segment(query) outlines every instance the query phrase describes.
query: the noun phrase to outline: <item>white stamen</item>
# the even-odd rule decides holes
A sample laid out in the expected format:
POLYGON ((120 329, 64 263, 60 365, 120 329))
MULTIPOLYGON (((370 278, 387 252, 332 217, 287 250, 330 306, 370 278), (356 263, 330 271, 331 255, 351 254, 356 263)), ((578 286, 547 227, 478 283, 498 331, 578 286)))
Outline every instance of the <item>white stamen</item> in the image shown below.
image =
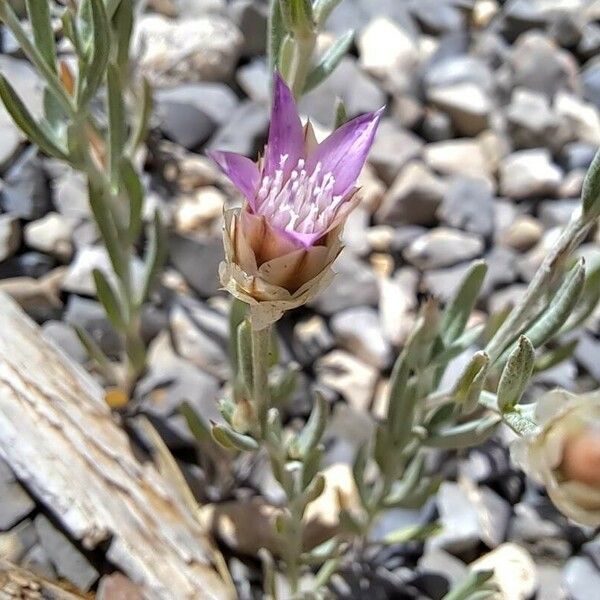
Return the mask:
POLYGON ((309 174, 306 169, 306 161, 300 158, 284 182, 284 171, 289 155, 285 154, 280 157, 279 166, 273 177, 265 176, 262 180, 256 198, 256 208, 258 213, 265 216, 274 225, 291 232, 310 234, 324 232, 332 223, 346 196, 334 195, 335 178, 332 172, 323 173, 322 163, 318 162, 309 174))

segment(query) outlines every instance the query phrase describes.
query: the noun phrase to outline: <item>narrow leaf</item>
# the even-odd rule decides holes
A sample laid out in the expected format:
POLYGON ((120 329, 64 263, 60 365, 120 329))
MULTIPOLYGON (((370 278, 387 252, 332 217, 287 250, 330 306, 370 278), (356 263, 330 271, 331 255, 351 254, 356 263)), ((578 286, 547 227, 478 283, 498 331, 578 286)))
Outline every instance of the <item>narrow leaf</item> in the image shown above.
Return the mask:
POLYGON ((37 123, 29 111, 20 99, 14 89, 8 82, 4 76, 0 73, 0 97, 10 115, 16 124, 23 132, 30 141, 36 145, 44 152, 49 155, 62 160, 68 163, 70 159, 63 149, 59 148, 55 143, 37 123))
POLYGON ((153 106, 152 89, 148 81, 145 78, 142 83, 141 94, 139 101, 140 106, 135 126, 131 134, 130 140, 127 145, 127 153, 131 156, 136 152, 139 147, 145 140, 147 136, 153 106))
POLYGON ((46 1, 34 0, 27 0, 27 10, 33 33, 36 47, 50 69, 56 72, 56 49, 50 14, 50 3, 46 1))
POLYGON ((600 301, 600 259, 593 264, 591 268, 586 268, 587 275, 584 288, 579 302, 563 327, 561 333, 571 331, 579 326, 584 324, 587 320, 594 312, 600 301))
POLYGON ((582 197, 583 215, 585 219, 591 221, 600 216, 600 150, 598 150, 587 172, 582 189, 582 197))
POLYGON ((507 410, 512 410, 519 402, 524 391, 530 380, 533 370, 535 355, 534 349, 527 337, 521 336, 517 346, 509 356, 506 364, 502 372, 497 393, 499 409, 503 412, 507 410))
POLYGON ((214 440, 226 449, 236 449, 242 451, 256 451, 259 447, 258 443, 251 437, 247 435, 241 434, 223 425, 213 424, 211 431, 214 440))
POLYGON ((483 586, 487 586, 494 574, 494 570, 479 570, 472 572, 460 583, 454 587, 449 593, 444 596, 442 600, 472 600, 474 594, 476 594, 483 586))
POLYGON ((568 359, 572 356, 579 342, 578 338, 559 346, 558 346, 543 354, 538 358, 536 360, 534 364, 534 372, 537 373, 545 371, 554 367, 555 366, 568 359))
POLYGON ((473 420, 463 424, 452 426, 443 427, 429 433, 427 437, 423 442, 426 446, 451 449, 465 448, 483 443, 492 435, 502 421, 502 416, 495 414, 477 420, 473 420))
POLYGON ((96 288, 98 298, 103 306, 110 322, 115 329, 119 332, 125 331, 126 325, 121 309, 119 300, 110 283, 103 272, 98 269, 94 269, 92 273, 96 288))
POLYGON ((156 209, 150 231, 148 245, 145 256, 145 271, 143 281, 144 281, 138 301, 141 304, 147 298, 154 281, 155 277, 165 261, 167 253, 165 234, 159 211, 156 209))
POLYGON ((273 73, 278 68, 281 45, 287 32, 281 9, 280 0, 270 0, 270 5, 268 23, 268 36, 267 43, 268 63, 269 73, 273 73))
POLYGON ((101 85, 105 77, 110 55, 110 27, 105 5, 103 0, 90 0, 93 40, 91 60, 86 70, 86 74, 84 83, 79 100, 80 106, 85 106, 91 101, 101 85))
POLYGON ((283 4, 289 5, 290 9, 292 24, 292 29, 294 33, 300 35, 309 34, 314 31, 314 20, 311 0, 283 0, 283 4))
POLYGON ((205 443, 208 441, 212 441, 209 424, 205 422, 195 409, 186 401, 184 401, 179 408, 179 412, 183 415, 192 434, 199 443, 205 443))
POLYGON ((79 326, 74 326, 75 331, 80 341, 86 350, 89 356, 97 365, 102 375, 106 378, 107 382, 114 384, 117 379, 115 370, 110 361, 86 330, 79 326))
POLYGON ((463 332, 477 300, 479 294, 487 272, 487 264, 483 261, 476 261, 471 265, 463 279, 459 288, 443 313, 440 331, 445 344, 450 344, 460 336, 463 332))
POLYGON ((349 50, 352 44, 354 36, 354 31, 350 30, 337 39, 321 58, 319 62, 309 74, 306 80, 303 92, 306 93, 315 88, 327 78, 335 69, 349 50))
POLYGON ((413 494, 418 485, 423 479, 425 472, 425 457, 424 453, 419 453, 413 458, 404 472, 401 479, 394 483, 389 494, 384 500, 384 506, 389 507, 396 506, 404 502, 406 498, 413 494))
MULTIPOLYGON (((116 61, 120 73, 122 77, 128 77, 130 46, 134 20, 133 7, 133 0, 120 0, 114 14, 113 21, 116 40, 117 44, 116 61)), ((111 7, 107 6, 107 12, 110 19, 111 17, 111 7)))
POLYGON ((342 98, 338 96, 336 99, 334 111, 334 130, 340 127, 348 121, 348 117, 345 104, 342 98))
POLYGON ((320 441, 326 425, 328 416, 328 405, 323 395, 318 390, 315 394, 315 399, 311 413, 307 422, 303 429, 293 442, 292 447, 293 455, 300 458, 305 456, 313 449, 317 446, 320 441))
POLYGON ((109 159, 111 178, 111 183, 114 189, 118 189, 118 181, 121 168, 121 158, 124 148, 127 134, 126 129, 126 120, 123 99, 123 95, 119 72, 116 65, 108 65, 107 78, 108 106, 108 127, 109 149, 109 159))
POLYGON ((317 0, 314 4, 314 17, 317 25, 321 28, 329 17, 333 10, 340 4, 342 0, 317 0))
POLYGON ((434 522, 435 523, 418 524, 405 527, 389 533, 383 539, 384 544, 402 544, 414 541, 424 541, 438 534, 444 529, 440 522, 434 522))
POLYGON ((120 180, 127 197, 129 209, 128 239, 131 244, 135 244, 140 235, 142 224, 142 215, 144 199, 144 189, 138 175, 130 161, 126 158, 122 158, 120 162, 120 180))

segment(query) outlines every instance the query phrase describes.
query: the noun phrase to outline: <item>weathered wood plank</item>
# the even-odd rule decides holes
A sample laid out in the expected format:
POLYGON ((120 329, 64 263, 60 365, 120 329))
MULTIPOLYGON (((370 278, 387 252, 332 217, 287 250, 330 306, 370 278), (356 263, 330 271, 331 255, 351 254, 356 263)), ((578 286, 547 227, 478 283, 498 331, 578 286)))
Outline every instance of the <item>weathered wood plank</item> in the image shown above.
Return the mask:
POLYGON ((148 598, 171 600, 222 600, 234 597, 231 590, 214 568, 215 547, 152 464, 140 464, 133 455, 127 436, 115 423, 103 399, 103 390, 84 370, 43 337, 41 331, 8 296, 0 293, 0 454, 37 499, 44 503, 68 531, 86 547, 93 548, 102 542, 108 542, 108 559, 132 580, 142 586, 148 598))

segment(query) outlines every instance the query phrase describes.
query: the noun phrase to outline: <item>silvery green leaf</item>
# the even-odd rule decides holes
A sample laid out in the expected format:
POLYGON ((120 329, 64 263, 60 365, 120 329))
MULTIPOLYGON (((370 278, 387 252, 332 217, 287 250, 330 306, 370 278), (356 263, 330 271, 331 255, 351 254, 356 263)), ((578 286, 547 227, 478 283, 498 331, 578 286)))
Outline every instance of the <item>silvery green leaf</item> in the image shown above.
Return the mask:
POLYGON ((363 505, 367 505, 370 497, 369 490, 365 480, 365 472, 369 457, 369 445, 366 443, 362 443, 356 454, 353 464, 353 477, 355 484, 363 505))
POLYGON ((344 102, 342 98, 338 96, 336 98, 334 110, 334 130, 340 127, 348 121, 348 117, 346 107, 344 102))
POLYGON ((92 25, 92 36, 91 57, 89 63, 86 68, 85 76, 78 100, 80 106, 85 106, 91 101, 101 85, 105 77, 110 55, 110 27, 106 10, 103 0, 90 0, 90 5, 92 25))
POLYGON ((306 506, 318 498, 323 492, 325 488, 325 477, 321 474, 317 474, 303 491, 301 497, 298 502, 304 512, 306 506))
POLYGON ((321 58, 316 66, 312 70, 307 77, 303 92, 306 93, 315 88, 327 78, 335 69, 349 50, 352 44, 354 36, 354 31, 350 30, 337 39, 321 58))
POLYGON ((293 363, 287 368, 283 369, 278 373, 273 376, 270 380, 269 386, 271 403, 276 406, 280 406, 284 404, 289 400, 296 389, 298 381, 298 375, 300 371, 299 365, 293 363))
MULTIPOLYGON (((567 275, 563 283, 551 299, 547 308, 530 328, 525 333, 530 341, 534 348, 538 348, 551 339, 561 328, 577 304, 582 292, 585 281, 585 271, 584 262, 581 258, 567 275)), ((503 360, 507 358, 508 353, 504 354, 503 360)))
POLYGON ((429 432, 428 437, 422 442, 427 446, 439 448, 458 449, 480 444, 487 440, 494 432, 502 421, 502 416, 495 414, 458 425, 441 427, 435 430, 429 432))
POLYGON ((412 495, 419 484, 423 479, 425 472, 425 454, 419 453, 410 462, 404 472, 400 480, 396 481, 392 486, 390 492, 386 497, 383 502, 386 507, 392 507, 400 505, 411 495, 412 495))
POLYGON ((198 442, 203 443, 212 440, 209 425, 187 401, 183 401, 179 408, 179 411, 184 417, 192 435, 195 437, 198 442))
POLYGON ((282 5, 288 5, 289 7, 291 18, 291 29, 295 34, 300 35, 310 34, 314 32, 315 26, 311 0, 282 0, 282 5))
POLYGON ((494 574, 494 570, 476 570, 470 572, 464 580, 455 586, 444 596, 442 600, 474 600, 474 596, 483 590, 487 594, 487 598, 491 598, 491 592, 496 589, 495 586, 492 586, 490 581, 494 574))
POLYGON ((534 364, 534 373, 542 372, 552 368, 565 360, 569 359, 573 354, 579 342, 578 338, 564 344, 559 345, 538 357, 534 364))
POLYGON ((88 197, 91 210, 106 247, 113 268, 118 277, 123 280, 127 272, 127 266, 112 214, 109 207, 110 199, 105 185, 95 176, 88 177, 88 197))
POLYGON ((396 502, 393 507, 398 508, 411 509, 413 510, 421 508, 428 500, 432 495, 436 493, 443 479, 443 475, 437 475, 432 477, 423 477, 418 483, 416 488, 396 502))
POLYGON ((322 460, 324 452, 324 449, 322 445, 318 445, 307 453, 303 458, 303 487, 306 487, 316 475, 321 467, 322 460))
POLYGON ((321 588, 327 585, 329 581, 338 569, 341 563, 341 558, 333 558, 326 561, 320 568, 317 572, 314 579, 313 585, 315 590, 319 590, 321 588))
POLYGON ((64 147, 66 140, 66 133, 68 116, 64 111, 54 95, 45 87, 43 94, 44 117, 39 126, 48 134, 49 139, 54 140, 57 146, 64 147))
POLYGON ((107 316, 112 326, 119 332, 125 331, 126 325, 122 312, 119 300, 115 291, 103 272, 98 269, 93 269, 92 273, 97 293, 98 298, 105 310, 107 316))
POLYGON ((600 301, 600 260, 598 260, 590 267, 586 264, 586 269, 587 275, 582 295, 576 307, 561 330, 561 333, 571 331, 586 322, 589 317, 593 314, 600 301))
POLYGON ((116 382, 116 373, 110 361, 85 329, 79 326, 75 326, 74 329, 80 341, 90 357, 97 365, 100 371, 110 384, 116 382))
POLYGON ((234 373, 237 373, 238 365, 238 330, 239 326, 246 318, 248 306, 247 304, 235 298, 232 298, 229 313, 229 357, 231 368, 234 373))
POLYGON ((2 0, 0 3, 0 18, 11 31, 18 43, 20 48, 26 56, 34 65, 46 82, 51 91, 56 97, 65 111, 70 115, 74 114, 73 102, 66 92, 55 70, 48 63, 45 58, 38 49, 31 41, 22 26, 18 18, 12 9, 9 2, 2 0))
POLYGON ((258 443, 250 436, 238 433, 226 426, 217 424, 213 424, 211 430, 212 435, 215 441, 225 448, 230 449, 236 449, 242 451, 256 451, 259 447, 258 443))
POLYGON ((314 17, 317 24, 322 27, 334 9, 340 4, 342 0, 316 0, 313 10, 314 12, 314 17))
POLYGON ((109 64, 107 72, 108 123, 109 158, 111 178, 111 182, 114 188, 117 189, 119 176, 121 171, 121 159, 127 136, 125 111, 119 72, 115 65, 109 64))
POLYGON ((292 443, 290 450, 290 455, 297 458, 305 457, 311 450, 317 446, 320 441, 326 425, 328 416, 328 405, 323 395, 318 390, 315 394, 315 399, 311 413, 305 426, 292 443))
POLYGON ((122 158, 119 162, 119 172, 121 185, 126 195, 129 206, 129 219, 127 236, 130 244, 135 244, 140 235, 142 224, 142 215, 144 199, 144 190, 140 179, 131 162, 126 158, 122 158))
POLYGON ((389 533, 382 539, 385 544, 403 544, 412 541, 424 541, 440 533, 443 529, 442 525, 438 522, 433 523, 419 524, 407 526, 389 533))
POLYGON ((141 373, 143 370, 146 363, 146 348, 144 343, 137 331, 130 331, 126 333, 125 342, 125 350, 129 363, 136 373, 141 373))
POLYGON ((469 318, 475 305, 487 272, 487 264, 483 261, 476 261, 471 265, 463 279, 459 288, 443 313, 440 329, 445 345, 449 345, 462 335, 469 318))
POLYGON ((467 330, 457 339, 432 358, 429 364, 430 368, 436 368, 440 366, 446 366, 450 361, 458 356, 477 341, 482 335, 485 328, 484 323, 473 327, 467 330))
POLYGON ((111 6, 107 4, 107 11, 109 19, 112 19, 116 42, 116 62, 122 77, 128 77, 129 61, 131 37, 133 29, 134 19, 133 8, 134 0, 119 0, 115 12, 111 15, 111 6))
POLYGON ((107 16, 109 20, 113 19, 121 5, 128 2, 125 0, 106 0, 106 8, 107 16))
POLYGON ((6 109, 16 124, 23 132, 30 141, 36 145, 44 152, 50 156, 69 162, 69 158, 65 151, 57 145, 53 139, 40 127, 13 88, 9 83, 4 76, 0 74, 0 97, 6 109))
POLYGON ((473 411, 477 405, 479 398, 484 386, 489 366, 489 357, 484 351, 475 353, 465 368, 454 388, 452 396, 454 401, 458 404, 463 413, 467 414, 473 411))
POLYGON ((292 35, 285 35, 281 42, 278 60, 278 69, 284 81, 289 82, 291 76, 297 53, 296 42, 292 35))
POLYGON ((535 353, 533 346, 526 336, 521 336, 516 347, 510 354, 501 375, 497 393, 499 411, 512 410, 520 401, 522 395, 528 384, 532 374, 534 365, 535 353))
POLYGON ((144 260, 145 266, 142 290, 137 301, 141 304, 148 296, 156 275, 166 259, 167 251, 165 232, 162 223, 159 211, 157 209, 154 214, 154 218, 150 229, 148 246, 146 250, 144 260))
POLYGON ((34 37, 35 46, 51 70, 56 71, 56 51, 54 33, 52 28, 49 2, 37 0, 27 0, 27 11, 34 37))
POLYGON ((132 155, 136 152, 139 147, 145 140, 147 136, 153 106, 152 89, 148 81, 143 78, 141 86, 141 93, 137 103, 139 108, 135 125, 132 130, 131 136, 127 145, 127 154, 132 155))
POLYGON ((267 37, 267 48, 269 73, 272 74, 279 65, 279 59, 282 41, 287 32, 284 22, 279 0, 270 0, 267 37))
POLYGON ((591 221, 597 218, 600 214, 600 149, 596 154, 587 172, 582 189, 582 198, 583 214, 584 218, 591 221))
POLYGON ((237 353, 237 373, 239 381, 244 387, 245 394, 248 394, 253 388, 253 368, 252 345, 251 325, 249 320, 245 319, 238 327, 237 334, 237 340, 238 344, 237 353))
POLYGON ((227 396, 220 399, 219 404, 219 409, 221 414, 226 421, 231 425, 236 406, 232 398, 227 396))

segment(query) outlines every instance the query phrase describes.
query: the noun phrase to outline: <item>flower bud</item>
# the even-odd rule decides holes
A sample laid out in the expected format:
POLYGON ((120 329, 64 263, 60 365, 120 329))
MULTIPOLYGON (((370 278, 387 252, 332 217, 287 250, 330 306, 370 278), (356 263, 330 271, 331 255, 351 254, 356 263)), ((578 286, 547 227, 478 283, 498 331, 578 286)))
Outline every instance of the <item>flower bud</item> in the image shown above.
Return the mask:
POLYGON ((356 182, 374 138, 381 111, 361 116, 343 125, 321 143, 317 143, 311 124, 302 127, 292 94, 281 78, 276 74, 270 130, 264 158, 256 164, 243 156, 226 152, 212 152, 211 156, 246 198, 243 207, 226 212, 224 232, 225 260, 220 269, 221 284, 234 296, 250 305, 253 328, 258 329, 266 327, 281 317, 284 312, 307 302, 328 284, 333 277, 332 264, 342 249, 340 236, 345 220, 358 201, 356 182))
POLYGON ((513 458, 527 474, 545 486, 552 501, 563 514, 582 525, 600 526, 600 392, 580 395, 571 394, 563 390, 556 390, 543 396, 538 402, 536 409, 536 420, 539 426, 537 431, 518 440, 511 449, 513 458))

